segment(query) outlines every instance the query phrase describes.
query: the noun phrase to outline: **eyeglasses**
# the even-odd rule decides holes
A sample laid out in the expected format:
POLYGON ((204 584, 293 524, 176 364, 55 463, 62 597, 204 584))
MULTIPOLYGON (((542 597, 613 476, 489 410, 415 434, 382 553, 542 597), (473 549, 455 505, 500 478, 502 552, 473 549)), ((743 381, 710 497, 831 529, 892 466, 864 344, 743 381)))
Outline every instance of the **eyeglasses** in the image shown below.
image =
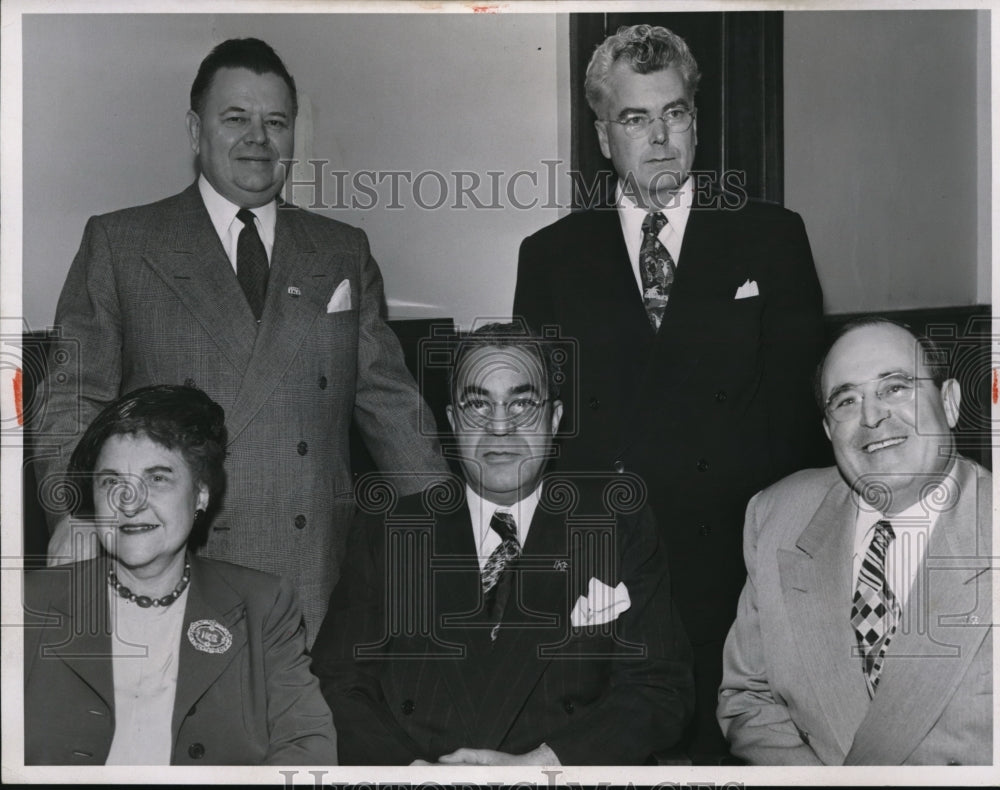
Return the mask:
POLYGON ((879 401, 890 407, 906 404, 913 400, 918 379, 904 374, 890 374, 890 375, 873 379, 859 385, 855 385, 841 389, 833 393, 826 402, 825 411, 834 421, 842 423, 856 419, 861 415, 865 395, 862 389, 873 383, 877 383, 873 393, 879 401))
POLYGON ((621 119, 605 119, 604 122, 618 124, 630 138, 639 138, 646 133, 653 122, 659 120, 663 122, 669 133, 684 133, 690 129, 696 116, 696 110, 683 107, 670 108, 660 116, 650 116, 643 114, 633 114, 621 119))
POLYGON ((504 403, 496 403, 488 399, 477 397, 470 397, 459 402, 456 407, 465 419, 469 422, 474 424, 483 425, 495 419, 495 415, 502 409, 505 416, 501 419, 509 422, 514 426, 533 424, 537 418, 542 407, 549 399, 539 399, 531 397, 519 397, 504 403))

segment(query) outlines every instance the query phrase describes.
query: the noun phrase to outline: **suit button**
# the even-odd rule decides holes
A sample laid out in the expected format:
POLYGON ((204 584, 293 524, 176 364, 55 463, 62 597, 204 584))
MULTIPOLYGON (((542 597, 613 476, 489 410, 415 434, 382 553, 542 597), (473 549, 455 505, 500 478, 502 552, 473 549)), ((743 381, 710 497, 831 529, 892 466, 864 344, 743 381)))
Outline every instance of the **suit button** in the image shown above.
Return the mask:
POLYGON ((412 714, 415 708, 415 705, 413 701, 409 699, 402 701, 401 708, 403 714, 408 716, 412 714))
POLYGON ((192 378, 186 378, 183 383, 184 386, 192 388, 196 386, 195 380, 192 378))
POLYGON ((321 376, 318 381, 318 385, 320 389, 326 389, 328 384, 327 377, 321 376))
POLYGON ((715 393, 715 397, 716 401, 721 403, 727 401, 727 394, 725 390, 720 390, 715 393))
POLYGON ((624 461, 620 459, 616 459, 613 465, 614 471, 619 474, 624 473, 625 469, 624 461))
POLYGON ((297 529, 303 529, 306 525, 306 518, 303 514, 298 514, 294 520, 294 524, 297 529))
POLYGON ((308 444, 304 441, 300 441, 297 446, 297 451, 300 456, 306 455, 308 451, 308 444))
POLYGON ((961 765, 960 761, 959 761, 955 759, 950 759, 947 764, 947 765, 952 766, 961 765))
POLYGON ((565 700, 563 705, 564 711, 568 714, 573 714, 575 710, 575 706, 572 700, 565 700))
POLYGON ((709 468, 709 462, 705 459, 699 459, 697 463, 697 467, 698 471, 702 472, 706 472, 709 468))
POLYGON ((698 534, 703 537, 707 537, 711 532, 711 528, 707 525, 703 524, 698 526, 698 534))
POLYGON ((201 759, 205 753, 205 747, 200 743, 194 743, 189 746, 188 751, 189 756, 193 759, 201 759))
POLYGON ((600 400, 594 396, 589 399, 589 406, 592 410, 596 410, 600 408, 600 400))
POLYGON ((810 741, 810 736, 808 732, 800 729, 799 728, 798 733, 801 739, 805 745, 809 745, 810 741))

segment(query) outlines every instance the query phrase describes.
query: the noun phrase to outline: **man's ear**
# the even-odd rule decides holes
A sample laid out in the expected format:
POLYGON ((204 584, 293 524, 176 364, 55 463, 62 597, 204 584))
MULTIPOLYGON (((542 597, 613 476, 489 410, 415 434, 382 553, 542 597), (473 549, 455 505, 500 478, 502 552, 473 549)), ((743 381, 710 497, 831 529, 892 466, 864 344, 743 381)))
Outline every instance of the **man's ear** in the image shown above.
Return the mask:
POLYGON ((188 110, 186 117, 186 124, 192 149, 195 154, 199 154, 200 122, 200 117, 192 110, 188 110))
POLYGON ((941 387, 941 396, 947 421, 950 428, 954 428, 957 423, 960 411, 961 397, 961 390, 959 382, 955 378, 950 378, 943 383, 941 387))
POLYGON ((595 120, 594 123, 597 134, 599 145, 604 158, 611 159, 611 154, 608 140, 607 127, 607 122, 600 120, 595 120))
POLYGON ((446 407, 446 415, 450 426, 453 432, 456 430, 455 425, 455 419, 453 406, 449 403, 446 407))
POLYGON ((563 405, 562 401, 557 399, 553 401, 553 404, 551 420, 551 432, 553 436, 555 436, 559 427, 563 413, 563 405))

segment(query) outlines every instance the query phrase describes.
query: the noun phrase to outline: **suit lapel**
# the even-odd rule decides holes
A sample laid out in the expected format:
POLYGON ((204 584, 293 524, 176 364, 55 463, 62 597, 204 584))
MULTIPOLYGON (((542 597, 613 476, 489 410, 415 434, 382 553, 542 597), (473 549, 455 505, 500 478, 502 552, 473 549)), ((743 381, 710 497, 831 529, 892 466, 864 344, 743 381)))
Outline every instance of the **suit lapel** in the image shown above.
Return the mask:
MULTIPOLYGON (((341 250, 335 244, 326 244, 321 254, 307 231, 297 208, 289 206, 278 206, 274 245, 264 309, 242 385, 235 402, 227 417, 230 442, 247 426, 281 380, 316 320, 325 313, 326 304, 339 281, 329 264, 330 258, 341 250)), ((354 299, 359 299, 356 282, 354 299)))
POLYGON ((463 502, 454 511, 438 516, 435 523, 433 539, 434 547, 433 556, 441 571, 432 575, 434 585, 433 594, 436 621, 432 627, 447 643, 459 643, 465 652, 461 658, 448 660, 430 658, 439 663, 443 677, 453 700, 452 707, 458 712, 467 731, 472 732, 475 722, 475 714, 480 704, 481 667, 478 642, 482 637, 482 629, 469 626, 480 619, 480 577, 472 528, 468 506, 463 493, 463 502))
POLYGON ((146 263, 175 294, 218 347, 223 356, 237 369, 244 370, 251 359, 256 325, 252 313, 198 191, 195 183, 182 193, 165 216, 143 257, 146 263))
POLYGON ((858 728, 846 764, 902 764, 934 724, 960 684, 989 629, 984 625, 990 623, 991 577, 989 571, 991 516, 989 491, 978 491, 976 486, 990 486, 989 482, 977 480, 973 466, 959 461, 956 491, 963 494, 952 509, 944 509, 932 533, 926 556, 907 601, 903 619, 908 624, 891 641, 877 691, 866 717, 858 728))
POLYGON ((104 557, 71 567, 73 583, 59 584, 50 609, 59 619, 60 627, 58 642, 43 636, 40 661, 56 655, 104 700, 110 709, 114 711, 114 693, 112 660, 111 626, 105 578, 107 566, 104 557))
POLYGON ((846 754, 850 748, 854 734, 869 705, 859 659, 852 654, 856 641, 849 617, 852 581, 853 530, 856 508, 848 486, 839 481, 829 492, 810 523, 798 538, 795 550, 778 550, 778 561, 780 580, 789 620, 798 630, 795 641, 801 656, 801 662, 841 749, 846 754))
POLYGON ((540 504, 536 510, 523 551, 517 578, 517 587, 506 607, 498 639, 483 660, 484 687, 477 707, 481 714, 482 742, 488 748, 498 749, 552 657, 542 656, 541 647, 568 631, 569 606, 567 584, 571 573, 553 570, 553 561, 567 557, 567 531, 563 514, 548 513, 540 504))
POLYGON ((246 646, 247 639, 245 606, 241 597, 203 561, 191 555, 191 579, 180 644, 177 686, 173 713, 172 730, 175 740, 181 724, 190 709, 246 646), (225 649, 198 634, 218 636, 227 634, 232 640, 225 649), (191 633, 191 625, 202 620, 202 629, 191 633), (202 650, 195 647, 195 641, 201 645, 202 650))

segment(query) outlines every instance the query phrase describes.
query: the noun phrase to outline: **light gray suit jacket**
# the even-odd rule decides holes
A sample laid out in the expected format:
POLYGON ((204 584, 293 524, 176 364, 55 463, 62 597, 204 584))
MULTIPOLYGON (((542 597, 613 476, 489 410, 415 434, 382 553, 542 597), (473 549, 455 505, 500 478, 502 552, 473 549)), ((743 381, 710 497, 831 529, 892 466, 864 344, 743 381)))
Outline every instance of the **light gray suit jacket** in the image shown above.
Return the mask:
MULTIPOLYGON (((227 493, 201 553, 289 578, 300 595, 311 645, 335 584, 354 507, 348 441, 350 422, 355 419, 376 462, 383 471, 445 471, 434 435, 435 424, 404 364, 398 340, 386 324, 382 280, 363 231, 294 207, 279 206, 264 313, 258 327, 195 184, 180 194, 156 203, 91 218, 57 305, 56 324, 62 335, 50 352, 45 408, 40 418, 42 452, 47 454, 40 469, 42 503, 58 512, 54 486, 83 430, 104 405, 136 387, 164 383, 197 385, 225 408, 229 435, 227 493), (325 307, 343 280, 350 281, 351 309, 327 314, 325 307)), ((403 494, 420 489, 420 479, 398 478, 403 494)))
POLYGON ((756 495, 748 506, 745 530, 745 555, 748 573, 736 620, 726 641, 718 717, 734 754, 754 764, 988 764, 992 762, 991 517, 992 477, 985 469, 959 457, 954 472, 959 496, 934 504, 942 509, 885 661, 876 696, 869 701, 849 613, 854 584, 852 562, 856 503, 836 468, 798 472, 756 495))

